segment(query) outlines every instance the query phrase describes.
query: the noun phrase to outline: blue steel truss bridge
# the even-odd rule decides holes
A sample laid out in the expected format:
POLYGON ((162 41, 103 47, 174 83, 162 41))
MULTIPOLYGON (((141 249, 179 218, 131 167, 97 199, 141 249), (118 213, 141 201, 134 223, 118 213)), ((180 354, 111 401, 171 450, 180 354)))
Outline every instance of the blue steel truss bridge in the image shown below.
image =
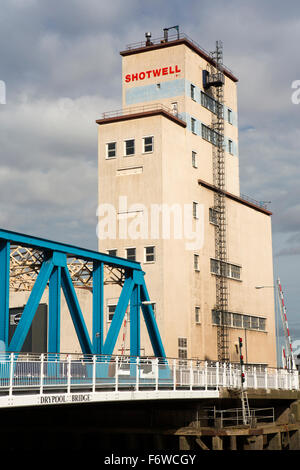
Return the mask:
MULTIPOLYGON (((241 371, 236 364, 167 358, 157 325, 141 265, 137 262, 86 249, 5 230, 0 231, 0 407, 23 406, 94 402, 158 399, 218 398, 223 388, 239 390, 241 385, 241 371), (47 354, 22 353, 22 348, 46 288, 49 296, 47 338, 47 354), (60 351, 61 321, 61 296, 63 292, 81 349, 81 354, 65 354, 60 351), (121 290, 109 330, 104 338, 104 284, 119 284, 121 290), (13 335, 9 338, 9 316, 10 294, 27 289, 30 293, 13 335), (130 302, 130 355, 114 356, 114 349, 129 304, 130 302), (92 332, 90 336, 76 293, 79 288, 89 289, 92 294, 92 332), (141 357, 140 330, 141 312, 143 315, 153 350, 153 357, 141 357)), ((249 366, 245 372, 246 380, 245 386, 254 389, 299 390, 299 371, 275 369, 258 369, 249 366)))

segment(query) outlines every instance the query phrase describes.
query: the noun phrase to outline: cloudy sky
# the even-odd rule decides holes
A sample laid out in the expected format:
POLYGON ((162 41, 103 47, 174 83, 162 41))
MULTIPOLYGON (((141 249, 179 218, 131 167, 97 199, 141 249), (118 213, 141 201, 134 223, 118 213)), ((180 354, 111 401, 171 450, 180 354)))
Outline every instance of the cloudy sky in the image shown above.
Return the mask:
POLYGON ((7 91, 6 104, 0 106, 0 205, 0 227, 88 247, 96 248, 97 162, 97 126, 95 122, 102 112, 121 108, 121 59, 119 52, 129 43, 144 40, 145 31, 151 31, 154 38, 162 36, 162 28, 179 24, 180 30, 195 40, 206 50, 214 50, 216 39, 222 39, 224 46, 224 62, 238 76, 241 192, 258 200, 271 201, 270 208, 273 212, 274 275, 280 276, 285 294, 292 339, 300 339, 300 283, 298 271, 300 264, 300 132, 299 128, 300 106, 292 103, 292 83, 300 78, 299 50, 300 38, 300 3, 296 0, 228 0, 209 2, 198 0, 113 0, 109 2, 100 0, 2 0, 0 20, 0 79, 5 82, 7 91))

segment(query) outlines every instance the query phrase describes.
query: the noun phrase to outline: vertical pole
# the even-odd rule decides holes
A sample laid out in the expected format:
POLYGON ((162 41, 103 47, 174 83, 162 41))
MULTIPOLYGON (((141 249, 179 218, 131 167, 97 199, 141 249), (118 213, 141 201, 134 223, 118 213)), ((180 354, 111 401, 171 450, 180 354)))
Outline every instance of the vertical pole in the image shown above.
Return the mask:
POLYGON ((219 362, 217 362, 216 365, 216 388, 218 391, 219 387, 219 362))
POLYGON ((133 289, 130 300, 130 356, 134 356, 139 357, 140 355, 140 285, 136 284, 133 289))
POLYGON ((205 388, 206 392, 208 388, 208 365, 206 360, 205 362, 205 388))
POLYGON ((116 362, 115 379, 115 392, 118 392, 119 382, 119 356, 117 356, 116 358, 116 362))
POLYGON ((70 394, 71 388, 71 357, 69 354, 67 361, 68 366, 67 373, 67 393, 70 394))
POLYGON ((140 390, 139 389, 139 365, 140 359, 138 356, 136 359, 136 391, 140 390))
POLYGON ((257 370, 255 366, 253 371, 254 373, 254 389, 257 389, 257 370))
POLYGON ((96 355, 93 355, 93 365, 92 382, 92 392, 95 393, 96 379, 96 355))
POLYGON ((193 386, 193 364, 191 359, 190 364, 190 390, 192 390, 193 386))
POLYGON ((61 298, 61 266, 55 266, 50 276, 49 285, 49 309, 48 332, 48 351, 52 353, 60 353, 60 320, 61 298))
POLYGON ((173 362, 173 389, 175 392, 176 388, 176 359, 174 359, 173 362))
POLYGON ((9 318, 9 286, 10 264, 10 242, 2 240, 0 242, 0 350, 7 350, 8 346, 9 318))
POLYGON ((103 342, 103 330, 104 296, 104 266, 103 262, 97 262, 95 261, 93 265, 93 344, 94 354, 102 354, 103 342))
POLYGON ((159 367, 158 358, 156 358, 154 364, 155 362, 155 370, 156 368, 155 375, 155 382, 156 380, 155 386, 155 390, 158 391, 159 374, 159 367))
POLYGON ((41 356, 41 360, 40 377, 40 394, 43 394, 43 390, 44 376, 44 355, 42 352, 41 356))
POLYGON ((11 397, 13 389, 13 384, 14 366, 14 353, 11 353, 10 362, 10 377, 9 394, 11 397))

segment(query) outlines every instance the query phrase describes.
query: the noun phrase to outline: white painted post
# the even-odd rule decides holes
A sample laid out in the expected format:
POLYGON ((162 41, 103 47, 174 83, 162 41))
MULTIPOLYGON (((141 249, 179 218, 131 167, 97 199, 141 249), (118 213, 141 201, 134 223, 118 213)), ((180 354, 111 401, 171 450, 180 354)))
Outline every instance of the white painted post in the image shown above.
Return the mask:
POLYGON ((278 389, 279 387, 278 374, 278 370, 276 367, 275 372, 275 389, 278 389))
POLYGON ((116 357, 116 362, 115 379, 115 392, 119 391, 118 390, 119 384, 119 356, 116 357))
POLYGON ((156 383, 155 386, 156 391, 158 391, 159 374, 159 361, 157 357, 155 360, 156 378, 155 376, 156 383))
POLYGON ((95 393, 96 381, 96 355, 93 355, 93 361, 92 378, 92 392, 95 393))
POLYGON ((226 365, 224 362, 223 367, 223 387, 226 387, 226 365))
POLYGON ((297 391, 299 389, 298 378, 298 371, 293 371, 293 384, 294 382, 293 389, 294 387, 297 391))
POLYGON ((230 361, 229 366, 229 387, 233 386, 232 385, 232 365, 230 361))
POLYGON ((42 352, 41 356, 41 360, 40 377, 40 394, 43 394, 43 390, 44 376, 44 355, 42 352))
POLYGON ((208 386, 208 368, 207 361, 205 361, 205 373, 204 377, 205 383, 205 389, 207 392, 208 386))
POLYGON ((173 389, 175 392, 176 388, 176 359, 174 359, 173 362, 173 389))
POLYGON ((216 388, 218 391, 219 387, 219 362, 217 362, 216 365, 216 388))
POLYGON ((10 362, 10 378, 9 391, 9 395, 12 395, 13 387, 13 378, 14 362, 14 353, 11 353, 10 362))
POLYGON ((68 362, 67 369, 67 393, 69 394, 71 390, 71 356, 69 355, 67 359, 67 364, 68 362))
POLYGON ((139 389, 139 357, 137 357, 136 360, 136 391, 140 390, 139 389))
POLYGON ((253 370, 254 384, 254 389, 257 389, 257 370, 255 366, 253 370))
POLYGON ((268 376, 267 367, 265 370, 265 389, 268 389, 268 376))

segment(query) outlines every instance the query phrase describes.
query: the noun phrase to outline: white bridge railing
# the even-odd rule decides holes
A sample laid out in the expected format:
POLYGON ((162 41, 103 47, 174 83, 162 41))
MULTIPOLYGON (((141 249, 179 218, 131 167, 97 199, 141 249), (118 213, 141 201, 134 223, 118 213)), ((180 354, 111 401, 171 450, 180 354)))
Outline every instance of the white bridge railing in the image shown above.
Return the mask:
MULTIPOLYGON (((218 390, 222 388, 239 388, 241 384, 241 371, 238 365, 192 360, 141 358, 125 356, 90 356, 77 354, 44 354, 40 355, 26 354, 0 353, 0 393, 7 395, 33 390, 37 393, 60 392, 70 393, 74 390, 87 390, 91 392, 99 391, 158 390, 218 390)), ((284 369, 258 368, 246 365, 244 369, 245 379, 244 388, 265 389, 299 390, 299 376, 298 371, 291 371, 284 369)))

